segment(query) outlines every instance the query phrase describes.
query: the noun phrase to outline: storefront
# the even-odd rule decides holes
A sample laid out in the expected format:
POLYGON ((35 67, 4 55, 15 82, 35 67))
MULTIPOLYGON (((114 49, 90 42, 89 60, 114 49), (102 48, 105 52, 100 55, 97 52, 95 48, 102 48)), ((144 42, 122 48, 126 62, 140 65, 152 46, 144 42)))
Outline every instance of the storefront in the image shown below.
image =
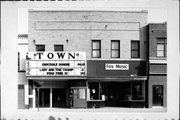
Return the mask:
POLYGON ((124 78, 126 77, 115 77, 113 78, 108 78, 108 80, 105 78, 98 78, 99 80, 94 81, 90 79, 88 79, 88 93, 90 97, 87 101, 88 105, 88 107, 92 108, 95 107, 100 107, 104 106, 113 107, 146 107, 146 103, 145 98, 146 94, 146 90, 145 86, 147 79, 146 77, 136 77, 136 79, 140 79, 136 81, 134 77, 124 78))
POLYGON ((27 65, 26 74, 27 78, 29 81, 29 103, 30 107, 49 107, 72 108, 88 108, 111 107, 147 107, 146 96, 147 90, 146 92, 147 77, 145 74, 145 69, 146 61, 117 61, 103 60, 105 61, 86 60, 85 53, 83 52, 70 52, 72 53, 64 52, 37 52, 39 53, 32 52, 28 53, 26 65, 27 65))

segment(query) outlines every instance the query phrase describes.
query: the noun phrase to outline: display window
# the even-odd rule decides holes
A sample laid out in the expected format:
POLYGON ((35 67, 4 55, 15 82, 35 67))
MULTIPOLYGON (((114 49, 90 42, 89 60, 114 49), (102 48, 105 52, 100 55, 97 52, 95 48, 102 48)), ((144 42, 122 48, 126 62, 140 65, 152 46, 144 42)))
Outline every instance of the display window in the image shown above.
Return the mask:
POLYGON ((100 98, 100 83, 98 82, 89 82, 90 98, 90 100, 99 100, 100 98))

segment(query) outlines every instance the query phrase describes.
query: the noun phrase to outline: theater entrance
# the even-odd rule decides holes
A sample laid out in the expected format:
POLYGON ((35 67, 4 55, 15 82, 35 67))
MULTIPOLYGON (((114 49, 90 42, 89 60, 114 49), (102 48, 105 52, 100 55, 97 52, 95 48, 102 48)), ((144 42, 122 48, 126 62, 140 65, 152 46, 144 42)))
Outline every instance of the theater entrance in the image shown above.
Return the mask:
MULTIPOLYGON (((36 98, 37 103, 36 101, 36 107, 38 107, 38 101, 39 103, 39 107, 50 107, 50 88, 40 88, 39 91, 39 102, 38 99, 38 91, 37 93, 36 91, 36 96, 37 100, 36 98)), ((37 91, 37 89, 35 90, 37 91)))
POLYGON ((66 107, 66 89, 53 88, 52 91, 52 107, 59 107, 63 108, 66 107))

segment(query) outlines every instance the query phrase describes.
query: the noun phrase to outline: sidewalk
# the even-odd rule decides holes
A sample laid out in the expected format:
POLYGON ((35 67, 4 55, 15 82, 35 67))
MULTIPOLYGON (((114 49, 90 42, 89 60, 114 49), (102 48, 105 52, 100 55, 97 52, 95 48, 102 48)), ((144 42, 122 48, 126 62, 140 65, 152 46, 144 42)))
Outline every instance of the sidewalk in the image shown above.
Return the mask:
MULTIPOLYGON (((166 120, 170 120, 167 118, 171 116, 164 115, 166 114, 166 109, 158 108, 150 108, 152 109, 146 108, 121 108, 109 107, 105 107, 105 108, 85 109, 74 109, 64 108, 66 109, 58 108, 40 108, 38 113, 38 109, 22 110, 17 110, 17 112, 13 114, 7 114, 2 116, 2 120, 155 120, 154 117, 158 119, 156 120, 160 120, 163 118, 163 120, 168 119, 166 120)), ((171 119, 173 118, 172 116, 171 119)))

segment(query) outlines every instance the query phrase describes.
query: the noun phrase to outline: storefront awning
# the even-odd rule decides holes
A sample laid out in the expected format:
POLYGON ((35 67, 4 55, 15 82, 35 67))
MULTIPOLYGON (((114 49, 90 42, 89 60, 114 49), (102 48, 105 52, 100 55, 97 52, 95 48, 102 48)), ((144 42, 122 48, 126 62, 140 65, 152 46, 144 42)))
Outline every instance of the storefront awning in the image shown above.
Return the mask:
POLYGON ((88 76, 87 79, 89 80, 93 80, 108 81, 121 81, 119 82, 126 81, 141 80, 147 80, 147 76, 132 76, 134 77, 130 76, 88 76))
POLYGON ((27 79, 36 80, 57 80, 55 81, 59 80, 57 81, 73 80, 93 80, 108 81, 126 81, 141 80, 147 80, 147 76, 132 76, 134 77, 130 76, 27 76, 27 79))

